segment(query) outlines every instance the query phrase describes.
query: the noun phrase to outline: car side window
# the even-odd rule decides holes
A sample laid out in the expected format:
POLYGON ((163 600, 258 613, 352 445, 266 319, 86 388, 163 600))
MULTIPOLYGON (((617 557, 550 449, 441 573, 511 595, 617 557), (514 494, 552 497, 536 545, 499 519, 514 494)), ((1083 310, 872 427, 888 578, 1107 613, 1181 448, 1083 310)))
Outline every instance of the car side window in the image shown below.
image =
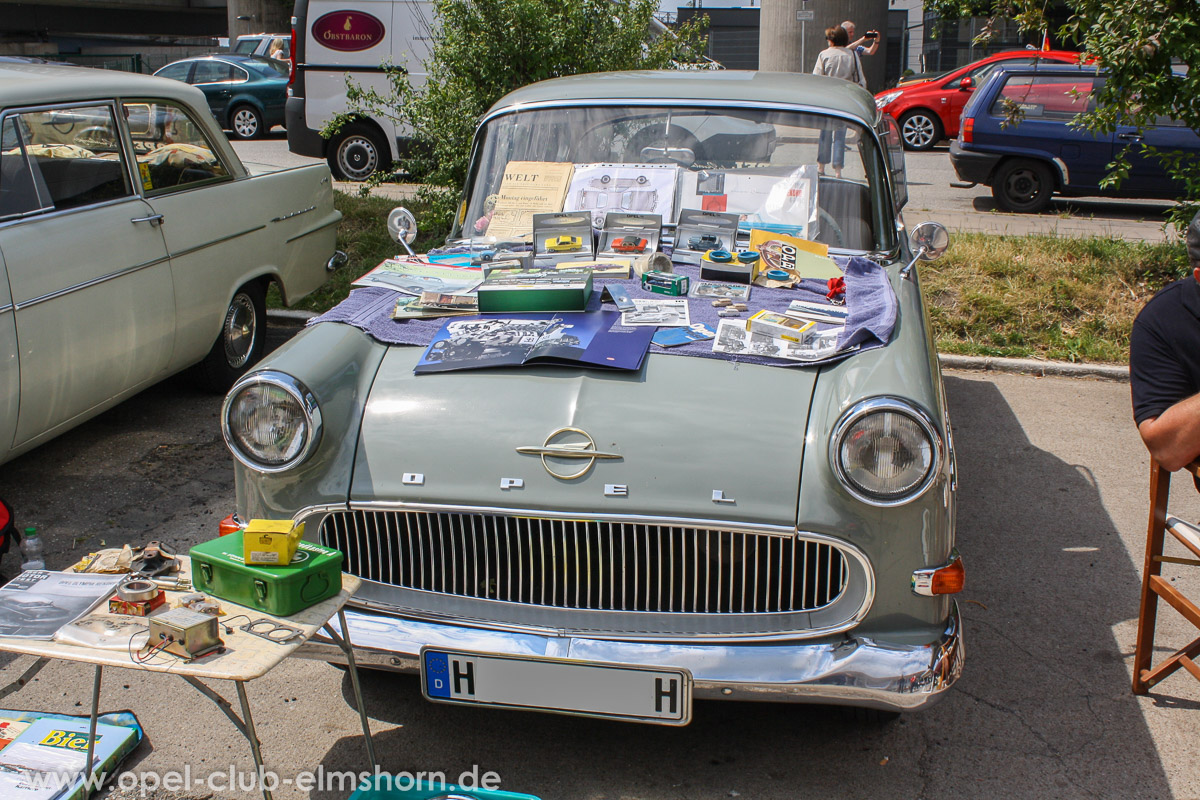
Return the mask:
POLYGON ((230 75, 229 80, 235 83, 246 83, 249 79, 249 73, 239 67, 230 67, 230 75))
POLYGON ((123 107, 133 139, 140 178, 147 196, 172 192, 201 183, 230 179, 232 174, 204 133, 204 128, 183 108, 171 102, 157 100, 125 103, 123 107))
POLYGON ((107 105, 51 109, 13 114, 5 118, 3 128, 3 163, 0 167, 0 191, 6 195, 0 202, 4 214, 69 209, 131 196, 132 192, 112 108, 107 105))
POLYGON ((168 78, 184 82, 187 82, 188 73, 191 67, 191 62, 182 62, 169 65, 156 72, 156 76, 168 78))
POLYGON ((1092 107, 1092 96, 1095 86, 1093 78, 1058 75, 1014 75, 1008 77, 992 104, 989 113, 994 116, 1007 116, 1014 107, 1024 119, 1069 120, 1092 107))
POLYGON ((234 77, 232 66, 224 62, 216 61, 197 61, 191 83, 196 85, 231 81, 234 77))

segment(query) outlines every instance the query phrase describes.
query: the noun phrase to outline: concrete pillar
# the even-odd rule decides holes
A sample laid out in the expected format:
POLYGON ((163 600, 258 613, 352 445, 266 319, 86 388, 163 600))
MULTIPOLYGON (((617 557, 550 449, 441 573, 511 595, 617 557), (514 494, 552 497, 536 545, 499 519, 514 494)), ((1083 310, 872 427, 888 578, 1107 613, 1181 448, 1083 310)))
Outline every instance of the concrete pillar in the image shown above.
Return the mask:
POLYGON ((286 33, 290 31, 290 22, 292 3, 284 0, 228 0, 227 8, 229 37, 232 43, 239 35, 258 33, 286 33))
MULTIPOLYGON (((882 37, 886 36, 888 0, 779 0, 762 0, 759 39, 759 66, 761 70, 811 73, 817 54, 827 46, 824 34, 825 29, 848 20, 855 22, 857 37, 869 30, 877 30, 882 37)), ((882 39, 874 56, 862 56, 862 61, 869 88, 873 92, 883 89, 885 70, 886 40, 882 39)))

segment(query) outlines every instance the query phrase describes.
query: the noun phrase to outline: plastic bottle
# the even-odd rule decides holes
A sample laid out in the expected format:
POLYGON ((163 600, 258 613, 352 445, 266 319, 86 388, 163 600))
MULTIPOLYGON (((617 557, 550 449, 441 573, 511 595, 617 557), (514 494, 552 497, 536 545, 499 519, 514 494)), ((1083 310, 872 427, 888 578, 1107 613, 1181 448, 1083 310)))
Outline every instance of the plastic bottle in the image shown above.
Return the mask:
POLYGON ((25 531, 20 547, 23 557, 22 570, 44 570, 45 566, 43 546, 42 541, 39 536, 36 527, 27 527, 25 531))

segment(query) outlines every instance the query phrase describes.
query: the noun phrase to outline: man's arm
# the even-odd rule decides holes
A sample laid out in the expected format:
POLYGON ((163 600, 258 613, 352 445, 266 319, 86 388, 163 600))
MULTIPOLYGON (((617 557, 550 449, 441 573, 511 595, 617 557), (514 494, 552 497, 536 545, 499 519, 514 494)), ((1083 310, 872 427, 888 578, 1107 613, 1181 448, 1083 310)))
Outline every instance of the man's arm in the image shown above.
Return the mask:
POLYGON ((877 36, 871 40, 864 36, 856 40, 848 46, 851 50, 856 50, 862 55, 874 55, 879 47, 880 38, 877 36))
POLYGON ((1200 394, 1196 394, 1171 406, 1159 416, 1148 418, 1139 424, 1138 431, 1149 452, 1167 471, 1176 471, 1200 457, 1200 394))

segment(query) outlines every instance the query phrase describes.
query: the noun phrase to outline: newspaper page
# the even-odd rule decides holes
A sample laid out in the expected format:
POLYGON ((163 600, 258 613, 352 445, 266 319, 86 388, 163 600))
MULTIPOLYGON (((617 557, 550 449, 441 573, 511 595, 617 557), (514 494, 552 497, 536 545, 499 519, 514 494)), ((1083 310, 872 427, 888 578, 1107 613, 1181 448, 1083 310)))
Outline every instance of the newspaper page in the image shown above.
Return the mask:
POLYGON ((517 239, 531 234, 533 213, 561 212, 575 165, 568 162, 538 162, 512 161, 507 164, 486 232, 488 236, 503 239, 517 239))

